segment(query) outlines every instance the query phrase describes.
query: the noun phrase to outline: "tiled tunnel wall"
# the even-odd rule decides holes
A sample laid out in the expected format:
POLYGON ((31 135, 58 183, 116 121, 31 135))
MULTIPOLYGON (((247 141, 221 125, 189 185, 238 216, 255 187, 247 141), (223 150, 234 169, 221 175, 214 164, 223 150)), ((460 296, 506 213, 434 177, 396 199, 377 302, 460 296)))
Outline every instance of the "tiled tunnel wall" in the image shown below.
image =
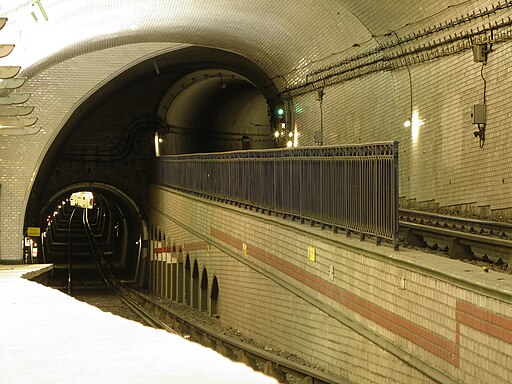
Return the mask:
POLYGON ((293 96, 289 99, 294 124, 300 132, 299 145, 315 145, 314 132, 321 129, 319 124, 323 123, 323 145, 332 145, 375 142, 386 140, 398 140, 400 144, 400 194, 402 201, 413 200, 417 202, 433 201, 440 207, 470 205, 474 208, 471 213, 478 213, 484 216, 510 216, 512 196, 511 179, 508 171, 512 157, 507 149, 510 145, 510 137, 508 133, 508 120, 511 110, 507 99, 511 91, 510 72, 511 60, 509 41, 493 45, 485 66, 473 61, 472 51, 468 49, 439 58, 418 63, 392 71, 379 71, 323 87, 323 100, 319 101, 314 92, 293 96), (471 109, 474 104, 482 104, 484 99, 484 81, 485 77, 487 122, 485 146, 479 148, 479 141, 473 134, 478 128, 472 122, 471 109), (404 123, 411 118, 411 107, 417 118, 413 118, 413 126, 405 128, 404 123))
MULTIPOLYGON (((151 169, 150 165, 154 157, 154 124, 147 118, 159 103, 159 95, 166 89, 158 88, 158 81, 154 80, 153 87, 138 84, 125 89, 98 107, 94 114, 77 125, 75 131, 67 140, 63 151, 54 167, 40 198, 45 201, 67 186, 87 182, 106 183, 121 190, 132 198, 144 213, 147 209, 147 198, 151 169)), ((33 225, 39 225, 36 220, 33 225)))
MULTIPOLYGON (((508 129, 510 85, 510 41, 507 27, 494 30, 494 37, 505 32, 504 38, 493 43, 482 73, 486 81, 487 124, 485 146, 481 150, 473 134, 476 128, 471 122, 470 112, 472 104, 483 103, 484 82, 481 75, 482 64, 473 62, 468 38, 437 49, 438 54, 420 54, 407 64, 387 67, 365 73, 349 70, 349 76, 338 81, 335 76, 308 88, 307 92, 296 94, 287 88, 304 81, 308 71, 332 66, 335 71, 340 60, 378 48, 397 37, 393 31, 379 29, 378 12, 370 6, 347 1, 347 8, 356 14, 375 14, 370 24, 376 35, 366 35, 355 17, 339 16, 349 32, 343 44, 351 49, 339 51, 335 35, 316 36, 320 29, 304 25, 304 36, 314 35, 311 53, 293 49, 305 38, 293 35, 287 40, 290 59, 297 56, 311 57, 311 63, 297 66, 297 62, 272 62, 270 53, 279 51, 278 39, 266 39, 267 43, 261 46, 262 57, 254 57, 282 89, 290 107, 291 126, 297 125, 300 134, 299 145, 314 145, 313 134, 323 126, 325 145, 336 145, 358 142, 400 140, 400 193, 403 202, 433 202, 442 206, 470 206, 483 215, 504 215, 508 213, 512 196, 508 171, 511 159, 508 129), (413 127, 403 127, 411 113, 417 111, 417 135, 413 138, 413 127), (325 89, 322 103, 316 100, 314 88, 321 86, 325 89), (319 56, 325 59, 314 61, 319 56)), ((66 60, 36 74, 23 88, 32 94, 42 131, 28 138, 16 136, 2 137, 0 183, 1 225, 0 258, 2 262, 20 260, 24 213, 34 179, 45 153, 72 111, 90 94, 108 78, 127 66, 154 52, 171 47, 170 43, 149 43, 110 47, 66 60)), ((498 2, 487 1, 464 3, 427 17, 438 3, 426 4, 417 15, 411 5, 408 9, 414 17, 397 16, 397 22, 401 27, 396 34, 402 37, 415 34, 429 28, 445 25, 473 10, 482 10, 498 2)), ((380 57, 426 44, 506 19, 511 14, 507 7, 497 12, 393 47, 380 53, 380 57)), ((223 46, 212 36, 200 36, 198 32, 190 35, 190 42, 223 46)), ((301 9, 297 8, 290 15, 302 20, 301 9)), ((318 14, 326 16, 331 14, 326 5, 318 14)), ((246 33, 247 29, 238 29, 238 33, 246 33)), ((329 25, 336 23, 329 18, 329 25)))
POLYGON ((47 151, 64 123, 86 98, 123 68, 152 52, 171 47, 170 43, 157 43, 155 44, 134 44, 93 53, 62 62, 41 73, 29 81, 24 87, 24 91, 33 93, 31 103, 35 105, 41 129, 38 134, 30 136, 9 136, 0 138, 0 182, 2 186, 0 190, 0 262, 5 263, 22 261, 23 221, 31 190, 35 177, 47 151))
POLYGON ((214 275, 218 280, 220 292, 218 305, 221 323, 241 331, 249 337, 298 355, 328 371, 359 383, 408 382, 421 383, 458 381, 468 383, 508 383, 512 378, 507 360, 512 356, 510 302, 495 299, 492 287, 487 294, 481 294, 481 287, 498 283, 499 276, 488 276, 478 267, 439 257, 425 258, 423 254, 410 250, 392 251, 391 247, 368 244, 305 225, 293 224, 274 217, 172 192, 163 188, 153 187, 151 197, 151 223, 159 232, 189 255, 191 263, 197 260, 200 274, 205 267, 209 278, 208 296, 214 275), (308 246, 315 247, 316 262, 308 260, 308 246), (412 362, 409 366, 396 356, 412 362))

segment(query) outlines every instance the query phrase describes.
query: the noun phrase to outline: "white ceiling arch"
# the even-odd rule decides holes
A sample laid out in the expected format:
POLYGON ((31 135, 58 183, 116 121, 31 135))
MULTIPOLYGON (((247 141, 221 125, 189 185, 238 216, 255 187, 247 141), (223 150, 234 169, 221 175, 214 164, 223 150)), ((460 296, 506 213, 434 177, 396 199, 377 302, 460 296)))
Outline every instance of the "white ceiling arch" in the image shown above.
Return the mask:
POLYGON ((278 2, 271 0, 182 0, 178 1, 164 0, 96 0, 80 1, 58 0, 10 0, 0 5, 0 16, 9 18, 8 24, 0 33, 1 43, 16 43, 16 48, 8 58, 0 60, 0 65, 21 65, 25 76, 29 77, 50 66, 83 54, 126 44, 149 42, 164 42, 195 45, 215 48, 239 54, 258 64, 281 87, 290 87, 304 79, 310 70, 375 47, 388 31, 408 32, 421 29, 422 23, 433 23, 432 17, 461 14, 475 9, 478 3, 470 0, 450 0, 431 2, 336 0, 282 0, 278 2))
POLYGON ((350 46, 361 36, 365 40, 369 35, 361 23, 337 1, 329 0, 284 0, 278 3, 268 0, 251 1, 229 0, 216 1, 192 0, 173 1, 165 0, 141 1, 90 0, 86 2, 55 0, 26 1, 12 0, 0 7, 0 15, 8 17, 9 21, 0 36, 6 42, 16 43, 16 47, 6 65, 17 63, 30 73, 30 68, 41 62, 55 63, 89 52, 132 43, 163 41, 213 47, 237 53, 250 59, 259 65, 271 75, 278 75, 330 55, 334 49, 340 50, 350 46))

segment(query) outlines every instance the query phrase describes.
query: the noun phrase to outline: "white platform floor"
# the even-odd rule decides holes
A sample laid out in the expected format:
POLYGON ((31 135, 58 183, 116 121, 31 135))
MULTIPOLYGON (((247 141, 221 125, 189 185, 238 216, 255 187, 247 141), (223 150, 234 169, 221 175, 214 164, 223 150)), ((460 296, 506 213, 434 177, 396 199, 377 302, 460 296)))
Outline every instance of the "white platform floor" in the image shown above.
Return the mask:
POLYGON ((27 274, 37 274, 49 267, 44 265, 0 265, 0 384, 23 383, 53 384, 100 383, 142 383, 146 384, 165 383, 219 383, 270 384, 276 381, 241 364, 230 361, 214 351, 161 330, 156 330, 116 316, 74 299, 60 292, 21 277, 27 274))

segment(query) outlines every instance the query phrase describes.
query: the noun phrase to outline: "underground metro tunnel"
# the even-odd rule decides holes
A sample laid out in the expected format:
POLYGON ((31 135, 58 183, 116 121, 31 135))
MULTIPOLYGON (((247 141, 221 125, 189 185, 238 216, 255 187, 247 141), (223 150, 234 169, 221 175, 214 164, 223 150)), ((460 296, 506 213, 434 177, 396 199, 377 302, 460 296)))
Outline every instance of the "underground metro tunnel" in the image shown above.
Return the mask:
MULTIPOLYGON (((35 179, 26 211, 25 226, 47 228, 55 213, 64 211, 63 205, 73 192, 92 191, 95 197, 94 212, 101 215, 101 225, 105 226, 105 246, 111 249, 116 270, 125 278, 134 277, 141 242, 147 239, 149 230, 145 221, 148 210, 148 192, 151 181, 151 164, 155 156, 178 154, 273 148, 279 145, 273 135, 275 122, 271 112, 280 102, 272 82, 255 63, 231 53, 202 47, 188 47, 161 55, 126 69, 94 92, 72 113, 47 152, 35 179)), ((58 257, 49 252, 42 261, 59 263, 58 257)), ((56 248, 46 243, 47 251, 56 248)))

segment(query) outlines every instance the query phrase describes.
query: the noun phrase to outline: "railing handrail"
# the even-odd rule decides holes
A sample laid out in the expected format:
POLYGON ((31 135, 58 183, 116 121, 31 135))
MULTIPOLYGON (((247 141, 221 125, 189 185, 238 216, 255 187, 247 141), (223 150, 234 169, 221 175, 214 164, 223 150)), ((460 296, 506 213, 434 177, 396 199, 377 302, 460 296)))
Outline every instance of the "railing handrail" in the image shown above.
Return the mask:
POLYGON ((235 157, 239 155, 243 157, 248 157, 252 154, 259 154, 280 153, 287 154, 291 157, 295 157, 298 151, 324 151, 345 149, 366 148, 381 146, 387 146, 398 145, 398 141, 384 141, 382 142, 359 143, 353 144, 348 144, 341 146, 308 146, 292 148, 277 148, 263 149, 241 150, 201 153, 180 154, 174 155, 161 155, 156 159, 164 160, 175 159, 202 158, 224 156, 235 157))

